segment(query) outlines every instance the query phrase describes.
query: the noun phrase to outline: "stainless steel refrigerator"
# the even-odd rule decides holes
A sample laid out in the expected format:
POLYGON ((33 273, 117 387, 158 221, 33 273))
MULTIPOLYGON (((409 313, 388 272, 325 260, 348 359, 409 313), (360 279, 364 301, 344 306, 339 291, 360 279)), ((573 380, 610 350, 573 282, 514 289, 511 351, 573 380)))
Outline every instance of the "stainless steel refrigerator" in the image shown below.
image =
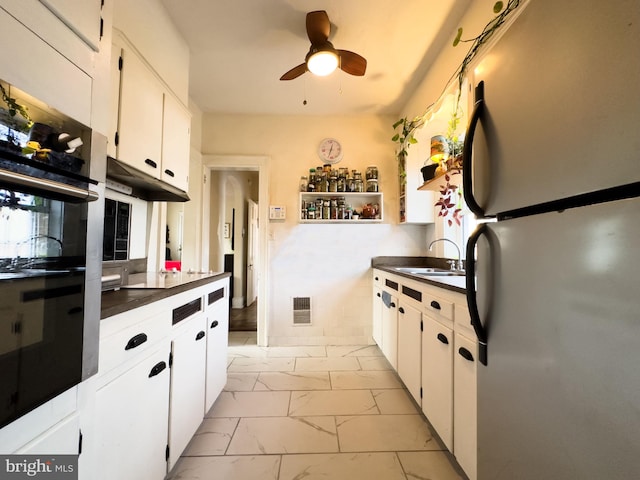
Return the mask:
POLYGON ((468 270, 468 305, 479 342, 478 391, 478 480, 640 479, 640 197, 640 5, 636 0, 602 2, 531 0, 474 70, 475 106, 466 137, 464 168, 465 199, 477 216, 497 220, 482 224, 470 238, 467 248, 468 270))

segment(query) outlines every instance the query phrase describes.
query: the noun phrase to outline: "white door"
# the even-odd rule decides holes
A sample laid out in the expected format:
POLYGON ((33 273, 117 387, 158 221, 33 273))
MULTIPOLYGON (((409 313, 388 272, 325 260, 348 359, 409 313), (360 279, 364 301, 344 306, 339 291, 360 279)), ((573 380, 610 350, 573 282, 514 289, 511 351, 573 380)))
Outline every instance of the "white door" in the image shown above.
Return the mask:
POLYGON ((258 204, 252 200, 248 200, 248 227, 247 250, 247 306, 252 304, 256 300, 258 287, 258 273, 255 269, 258 262, 259 251, 258 248, 259 244, 258 225, 258 204))

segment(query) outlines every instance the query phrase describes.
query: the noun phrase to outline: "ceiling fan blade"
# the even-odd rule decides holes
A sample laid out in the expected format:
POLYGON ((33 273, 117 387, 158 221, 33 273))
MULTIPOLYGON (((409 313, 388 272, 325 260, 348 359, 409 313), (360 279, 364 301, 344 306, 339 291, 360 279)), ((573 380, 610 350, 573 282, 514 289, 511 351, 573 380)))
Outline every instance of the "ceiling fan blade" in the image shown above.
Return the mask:
POLYGON ((293 68, 280 77, 280 80, 291 80, 296 78, 300 76, 306 72, 307 71, 307 67, 306 63, 303 63, 293 68))
POLYGON ((315 11, 307 13, 306 20, 306 28, 308 37, 312 44, 313 45, 322 44, 326 42, 330 34, 331 25, 326 11, 322 10, 320 11, 315 11))
POLYGON ((344 50, 337 50, 340 57, 340 61, 339 66, 342 70, 349 74, 357 76, 363 76, 365 73, 367 65, 366 59, 358 54, 350 51, 344 50))

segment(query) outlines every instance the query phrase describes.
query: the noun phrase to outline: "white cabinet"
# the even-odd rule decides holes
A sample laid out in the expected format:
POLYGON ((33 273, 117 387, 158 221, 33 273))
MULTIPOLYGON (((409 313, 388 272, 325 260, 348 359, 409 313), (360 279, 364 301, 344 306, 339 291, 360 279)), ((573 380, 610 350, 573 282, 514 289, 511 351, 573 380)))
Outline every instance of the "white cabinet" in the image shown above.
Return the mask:
POLYGON ((383 305, 381 317, 382 323, 382 344, 381 348, 383 353, 393 368, 397 371, 398 347, 398 327, 397 308, 398 300, 397 296, 391 294, 386 290, 382 290, 382 299, 383 305))
POLYGON ((453 452, 453 358, 454 338, 452 329, 434 320, 425 314, 424 319, 424 327, 422 337, 422 386, 423 390, 422 403, 422 410, 429 420, 448 449, 453 452))
POLYGON ((171 378, 169 424, 169 446, 168 469, 172 469, 202 421, 205 397, 206 339, 206 317, 202 311, 194 316, 183 321, 185 325, 180 325, 180 333, 176 333, 172 341, 171 352, 171 378))
POLYGON ((101 10, 102 0, 84 0, 80 2, 73 0, 39 0, 50 10, 68 27, 95 51, 99 51, 99 46, 101 34, 101 10))
POLYGON ((372 317, 373 317, 372 333, 372 337, 375 343, 380 347, 382 347, 382 310, 383 306, 382 301, 382 291, 380 287, 374 285, 373 292, 372 317))
POLYGON ((168 340, 163 340, 155 349, 146 352, 138 362, 125 372, 97 390, 95 398, 95 414, 96 450, 93 454, 94 464, 91 469, 91 475, 97 480, 111 480, 115 479, 132 480, 144 478, 155 479, 163 479, 166 473, 166 455, 168 426, 167 421, 169 410, 169 384, 170 376, 168 366, 170 345, 168 340))
POLYGON ((454 373, 454 443, 453 452, 458 462, 467 474, 470 480, 475 480, 477 476, 477 371, 478 346, 477 342, 459 333, 455 333, 454 373))
POLYGON ((55 425, 44 433, 14 453, 20 454, 37 455, 74 455, 79 453, 80 437, 79 415, 73 414, 55 425))
POLYGON ((161 168, 163 113, 163 99, 164 93, 161 85, 139 56, 130 48, 121 48, 121 59, 118 135, 117 142, 117 158, 156 178, 161 178, 161 168))
POLYGON ((409 304, 401 299, 399 302, 398 315, 398 349, 397 372, 416 402, 420 405, 421 399, 421 336, 422 314, 420 310, 409 304))
POLYGON ((111 63, 112 80, 111 95, 111 112, 108 154, 142 171, 155 178, 160 179, 184 191, 188 191, 191 116, 187 108, 183 106, 126 39, 116 31, 113 45, 111 63))
POLYGON ((204 415, 208 412, 226 384, 227 378, 227 362, 229 315, 228 289, 229 279, 216 283, 209 290, 205 296, 206 305, 205 309, 206 321, 208 330, 207 337, 206 372, 206 385, 204 415))
POLYGON ((162 166, 161 179, 179 188, 184 191, 188 190, 191 115, 171 94, 165 93, 164 98, 162 137, 162 166))

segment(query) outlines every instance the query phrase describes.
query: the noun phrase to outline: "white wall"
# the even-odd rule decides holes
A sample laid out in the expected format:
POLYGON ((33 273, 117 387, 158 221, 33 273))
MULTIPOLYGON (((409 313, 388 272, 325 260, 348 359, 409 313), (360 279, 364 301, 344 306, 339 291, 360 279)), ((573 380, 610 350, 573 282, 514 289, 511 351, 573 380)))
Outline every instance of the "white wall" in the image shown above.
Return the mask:
POLYGON ((376 116, 330 117, 217 115, 207 114, 203 115, 202 154, 237 155, 264 155, 270 158, 270 204, 286 206, 288 218, 283 222, 270 222, 268 289, 269 344, 273 345, 296 344, 359 344, 371 342, 371 258, 380 255, 424 255, 426 251, 424 227, 398 225, 398 181, 394 146, 391 141, 393 118, 376 116), (336 165, 364 171, 368 165, 377 165, 380 173, 380 188, 384 195, 384 223, 363 225, 302 224, 298 223, 298 183, 301 176, 320 163, 316 153, 318 142, 329 135, 342 141, 345 152, 342 162, 336 165), (311 296, 313 305, 313 326, 292 326, 291 300, 292 296, 311 296))

